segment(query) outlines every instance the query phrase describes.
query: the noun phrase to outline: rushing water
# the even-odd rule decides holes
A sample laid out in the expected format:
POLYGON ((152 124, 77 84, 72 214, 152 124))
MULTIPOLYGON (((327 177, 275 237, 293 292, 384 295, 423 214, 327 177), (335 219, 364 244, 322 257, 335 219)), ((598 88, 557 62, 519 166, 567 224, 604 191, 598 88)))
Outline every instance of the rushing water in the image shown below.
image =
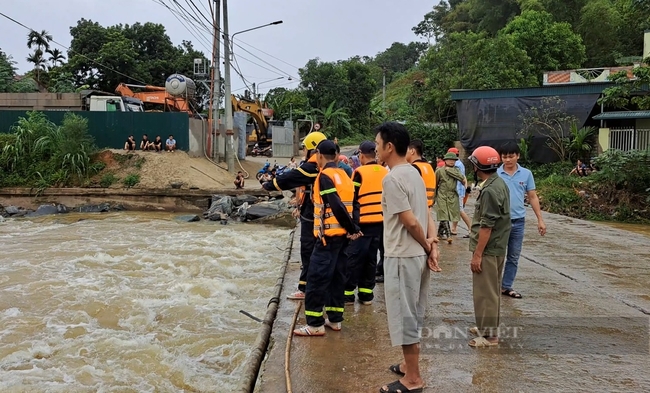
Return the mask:
POLYGON ((238 224, 224 226, 210 222, 180 223, 163 214, 124 213, 103 215, 68 215, 36 220, 10 220, 0 223, 0 392, 193 392, 228 391, 236 384, 259 329, 259 323, 241 314, 242 309, 262 318, 282 265, 283 249, 286 245, 288 230, 265 226, 238 224))

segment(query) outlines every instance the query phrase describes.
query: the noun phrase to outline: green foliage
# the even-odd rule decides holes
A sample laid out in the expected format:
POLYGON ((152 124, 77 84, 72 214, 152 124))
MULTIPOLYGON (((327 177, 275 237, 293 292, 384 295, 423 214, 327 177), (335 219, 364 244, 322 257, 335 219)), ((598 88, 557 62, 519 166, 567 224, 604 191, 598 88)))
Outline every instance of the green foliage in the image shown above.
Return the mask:
POLYGON ((596 127, 586 127, 578 128, 577 123, 572 123, 570 127, 570 132, 571 136, 566 141, 568 151, 571 159, 579 159, 584 161, 588 161, 592 148, 591 142, 596 132, 596 127))
MULTIPOLYGON (((650 66, 645 65, 633 69, 632 72, 634 79, 630 80, 627 75, 627 71, 621 71, 609 77, 610 81, 615 82, 616 85, 605 89, 598 103, 617 108, 628 108, 635 107, 641 110, 650 110, 650 95, 647 94, 650 81, 650 66), (646 93, 639 96, 638 92, 646 93)), ((650 59, 646 59, 646 65, 650 59)))
POLYGON ((299 89, 292 89, 292 90, 280 87, 272 89, 265 95, 264 100, 268 107, 274 110, 274 119, 281 120, 288 120, 290 117, 296 119, 309 113, 311 109, 309 105, 309 101, 304 91, 299 89))
POLYGON ((421 139, 425 147, 423 153, 427 160, 435 160, 436 155, 443 155, 449 148, 453 146, 454 141, 458 139, 458 130, 455 128, 449 128, 438 125, 413 121, 408 121, 406 125, 412 139, 421 139))
POLYGON ((53 186, 61 186, 66 185, 72 181, 73 177, 79 181, 91 174, 91 161, 90 157, 94 150, 93 140, 88 133, 87 119, 71 113, 66 114, 61 126, 57 126, 48 120, 42 112, 28 112, 27 117, 21 119, 12 127, 10 136, 4 137, 4 145, 0 154, 0 186, 17 186, 34 185, 39 188, 53 186))
POLYGON ((144 157, 140 157, 135 161, 134 166, 135 168, 140 169, 141 169, 143 165, 146 160, 144 157))
POLYGON ((585 47, 580 36, 574 33, 570 24, 554 22, 553 17, 549 12, 531 11, 524 12, 515 18, 500 31, 500 35, 504 35, 511 38, 516 47, 523 49, 531 60, 531 64, 534 73, 541 85, 544 71, 552 71, 579 68, 585 60, 585 47))
POLYGON ((585 64, 586 67, 595 67, 612 66, 616 65, 616 55, 619 37, 617 35, 619 27, 621 24, 621 16, 611 0, 590 0, 583 8, 580 14, 580 20, 577 30, 584 39, 587 60, 585 64))
POLYGON ((640 193, 646 195, 650 195, 648 192, 648 184, 650 184, 650 150, 625 152, 610 149, 605 152, 595 159, 595 165, 600 170, 592 175, 603 187, 612 189, 625 190, 634 193, 640 193))
POLYGON ((116 183, 119 179, 120 178, 116 177, 113 173, 105 173, 101 178, 99 182, 100 186, 103 188, 107 188, 116 183))
POLYGON ((347 112, 342 108, 335 108, 336 102, 332 101, 328 107, 322 109, 316 108, 312 110, 311 115, 315 122, 320 122, 322 126, 322 130, 329 138, 350 136, 349 135, 352 129, 350 122, 350 118, 347 112))
POLYGON ((556 153, 558 158, 563 161, 569 159, 569 128, 578 121, 574 116, 568 115, 565 109, 567 103, 558 97, 544 97, 539 105, 535 106, 529 108, 519 116, 522 123, 520 135, 525 137, 536 136, 541 136, 547 138, 547 145, 556 153))
POLYGON ((132 188, 140 182, 140 175, 138 174, 128 174, 122 181, 123 185, 128 188, 132 188))

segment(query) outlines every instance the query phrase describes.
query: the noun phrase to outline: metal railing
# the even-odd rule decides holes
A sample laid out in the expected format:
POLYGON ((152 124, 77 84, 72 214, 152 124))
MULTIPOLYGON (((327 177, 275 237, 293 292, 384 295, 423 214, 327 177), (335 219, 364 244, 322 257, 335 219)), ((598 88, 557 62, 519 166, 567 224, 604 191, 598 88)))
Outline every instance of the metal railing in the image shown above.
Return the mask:
POLYGON ((609 143, 609 148, 623 151, 640 150, 645 150, 650 148, 650 129, 619 128, 610 128, 609 143))

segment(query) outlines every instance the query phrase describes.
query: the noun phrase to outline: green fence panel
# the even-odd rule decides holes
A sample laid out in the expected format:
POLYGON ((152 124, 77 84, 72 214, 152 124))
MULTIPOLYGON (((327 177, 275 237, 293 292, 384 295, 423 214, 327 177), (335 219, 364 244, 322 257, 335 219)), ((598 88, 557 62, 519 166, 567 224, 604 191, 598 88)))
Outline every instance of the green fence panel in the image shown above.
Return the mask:
MULTIPOLYGON (((133 135, 138 145, 141 138, 146 133, 151 141, 157 136, 161 136, 163 143, 169 135, 173 135, 179 150, 189 150, 189 116, 184 113, 146 113, 124 112, 97 112, 77 111, 73 113, 88 118, 89 132, 94 138, 96 145, 101 148, 123 149, 125 142, 129 135, 133 135)), ((7 133, 20 117, 26 117, 26 111, 2 111, 0 113, 0 133, 7 133)), ((60 125, 66 112, 60 111, 43 111, 49 120, 56 124, 60 125)))

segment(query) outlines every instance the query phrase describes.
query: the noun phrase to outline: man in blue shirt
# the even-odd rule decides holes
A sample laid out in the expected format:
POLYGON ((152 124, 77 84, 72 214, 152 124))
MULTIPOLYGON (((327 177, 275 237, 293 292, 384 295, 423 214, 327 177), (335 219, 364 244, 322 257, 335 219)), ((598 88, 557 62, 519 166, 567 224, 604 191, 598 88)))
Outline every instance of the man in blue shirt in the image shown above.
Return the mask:
POLYGON ((499 151, 503 164, 498 168, 497 173, 506 183, 510 191, 510 215, 512 225, 508 243, 506 259, 501 288, 501 294, 516 298, 522 298, 521 294, 513 290, 513 285, 517 271, 523 241, 526 211, 523 197, 527 196, 537 218, 539 235, 544 236, 546 232, 546 226, 542 217, 534 180, 531 171, 519 165, 520 149, 516 142, 512 141, 504 144, 499 151))

